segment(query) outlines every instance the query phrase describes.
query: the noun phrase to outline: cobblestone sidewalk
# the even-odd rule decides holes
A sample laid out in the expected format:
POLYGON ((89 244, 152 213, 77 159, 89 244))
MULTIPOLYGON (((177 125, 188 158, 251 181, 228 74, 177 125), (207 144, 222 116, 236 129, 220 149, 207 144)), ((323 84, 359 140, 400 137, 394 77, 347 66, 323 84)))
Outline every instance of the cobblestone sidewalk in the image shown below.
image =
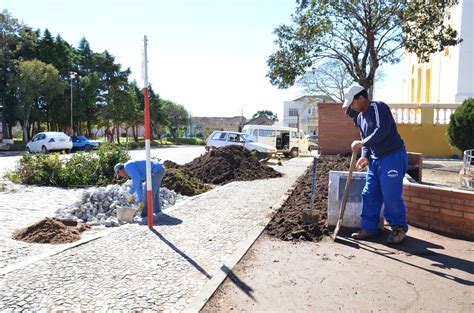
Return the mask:
POLYGON ((282 178, 244 182, 235 182, 215 189, 203 195, 176 205, 161 216, 152 232, 147 227, 135 224, 122 227, 106 236, 0 276, 0 311, 26 310, 31 311, 67 310, 72 311, 146 310, 157 311, 181 311, 220 268, 227 258, 234 253, 239 243, 269 215, 285 193, 311 162, 311 158, 299 158, 285 162, 284 166, 276 168, 285 174, 282 178))

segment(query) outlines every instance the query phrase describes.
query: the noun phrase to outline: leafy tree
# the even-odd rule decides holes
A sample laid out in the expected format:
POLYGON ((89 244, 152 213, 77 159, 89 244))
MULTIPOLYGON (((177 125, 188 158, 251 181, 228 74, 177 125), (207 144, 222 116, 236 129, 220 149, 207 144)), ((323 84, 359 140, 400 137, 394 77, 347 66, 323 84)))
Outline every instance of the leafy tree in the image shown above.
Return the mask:
POLYGON ((173 137, 176 137, 178 128, 187 126, 190 120, 190 115, 188 111, 181 105, 164 99, 163 103, 164 111, 167 117, 167 124, 171 131, 173 137))
POLYGON ((276 121, 278 121, 277 115, 272 112, 273 111, 265 110, 260 110, 256 112, 252 117, 254 119, 262 115, 275 122, 276 121))
POLYGON ((55 95, 62 93, 65 87, 65 85, 59 76, 59 72, 52 65, 44 63, 38 60, 34 60, 32 61, 22 61, 19 66, 19 72, 17 84, 18 88, 19 106, 19 115, 21 118, 21 123, 23 128, 24 140, 28 140, 30 136, 29 132, 31 119, 30 119, 33 109, 41 109, 42 104, 55 95))
POLYGON ((3 10, 0 14, 0 104, 3 105, 2 126, 3 137, 6 139, 12 138, 11 128, 15 124, 18 99, 16 94, 17 90, 15 83, 18 72, 18 64, 21 59, 30 59, 33 57, 36 41, 36 33, 13 17, 7 10, 3 10))
POLYGON ((282 25, 276 28, 274 32, 277 36, 276 43, 279 49, 268 58, 269 71, 267 75, 272 83, 282 89, 294 85, 295 81, 323 59, 332 59, 342 63, 351 77, 370 91, 368 96, 372 97, 372 88, 377 70, 383 63, 397 63, 399 59, 396 53, 403 45, 411 52, 415 52, 422 62, 427 62, 430 53, 443 50, 447 46, 458 44, 461 40, 457 38, 457 32, 445 23, 450 9, 459 0, 429 1, 400 1, 396 0, 376 1, 371 0, 347 1, 297 0, 298 5, 292 17, 293 21, 292 25, 282 25))
POLYGON ((448 127, 448 135, 449 143, 463 151, 471 149, 474 149, 474 99, 470 98, 465 100, 461 106, 451 115, 450 120, 448 127))

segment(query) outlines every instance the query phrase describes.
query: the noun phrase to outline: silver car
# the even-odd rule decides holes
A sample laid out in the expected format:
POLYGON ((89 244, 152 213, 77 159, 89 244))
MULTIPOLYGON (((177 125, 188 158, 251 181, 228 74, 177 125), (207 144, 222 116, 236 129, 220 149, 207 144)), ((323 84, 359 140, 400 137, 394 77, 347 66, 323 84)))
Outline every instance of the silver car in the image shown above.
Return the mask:
POLYGON ((47 153, 50 151, 60 151, 64 150, 69 153, 71 151, 73 144, 69 136, 62 132, 40 132, 33 136, 33 137, 26 145, 26 152, 38 152, 47 153))

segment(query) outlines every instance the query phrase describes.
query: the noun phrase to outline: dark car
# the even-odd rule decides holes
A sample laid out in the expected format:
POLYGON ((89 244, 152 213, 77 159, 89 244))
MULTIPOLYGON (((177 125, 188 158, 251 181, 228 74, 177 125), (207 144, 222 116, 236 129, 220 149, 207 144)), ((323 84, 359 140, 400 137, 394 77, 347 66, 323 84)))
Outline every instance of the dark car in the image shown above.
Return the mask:
POLYGON ((72 150, 76 151, 81 150, 88 152, 94 149, 94 150, 99 148, 99 142, 91 140, 85 136, 71 136, 71 138, 73 145, 72 150))

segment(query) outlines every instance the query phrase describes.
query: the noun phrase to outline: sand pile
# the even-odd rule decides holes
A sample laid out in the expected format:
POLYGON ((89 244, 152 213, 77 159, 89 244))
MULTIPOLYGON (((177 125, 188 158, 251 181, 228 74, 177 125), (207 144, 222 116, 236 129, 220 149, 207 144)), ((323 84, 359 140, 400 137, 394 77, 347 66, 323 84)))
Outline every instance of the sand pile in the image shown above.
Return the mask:
POLYGON ((61 220, 53 218, 46 218, 25 228, 14 231, 12 238, 16 240, 20 240, 31 243, 43 243, 58 244, 74 242, 80 239, 80 233, 90 228, 91 226, 71 220, 61 220))
POLYGON ((327 226, 327 211, 329 171, 349 171, 350 157, 326 155, 324 155, 317 161, 316 174, 316 183, 314 208, 319 212, 319 219, 316 223, 309 225, 304 224, 302 218, 302 209, 310 207, 311 189, 311 175, 312 163, 308 168, 306 172, 296 181, 294 191, 283 205, 277 212, 266 228, 266 233, 284 240, 296 240, 319 241, 325 235, 330 235, 327 226))

